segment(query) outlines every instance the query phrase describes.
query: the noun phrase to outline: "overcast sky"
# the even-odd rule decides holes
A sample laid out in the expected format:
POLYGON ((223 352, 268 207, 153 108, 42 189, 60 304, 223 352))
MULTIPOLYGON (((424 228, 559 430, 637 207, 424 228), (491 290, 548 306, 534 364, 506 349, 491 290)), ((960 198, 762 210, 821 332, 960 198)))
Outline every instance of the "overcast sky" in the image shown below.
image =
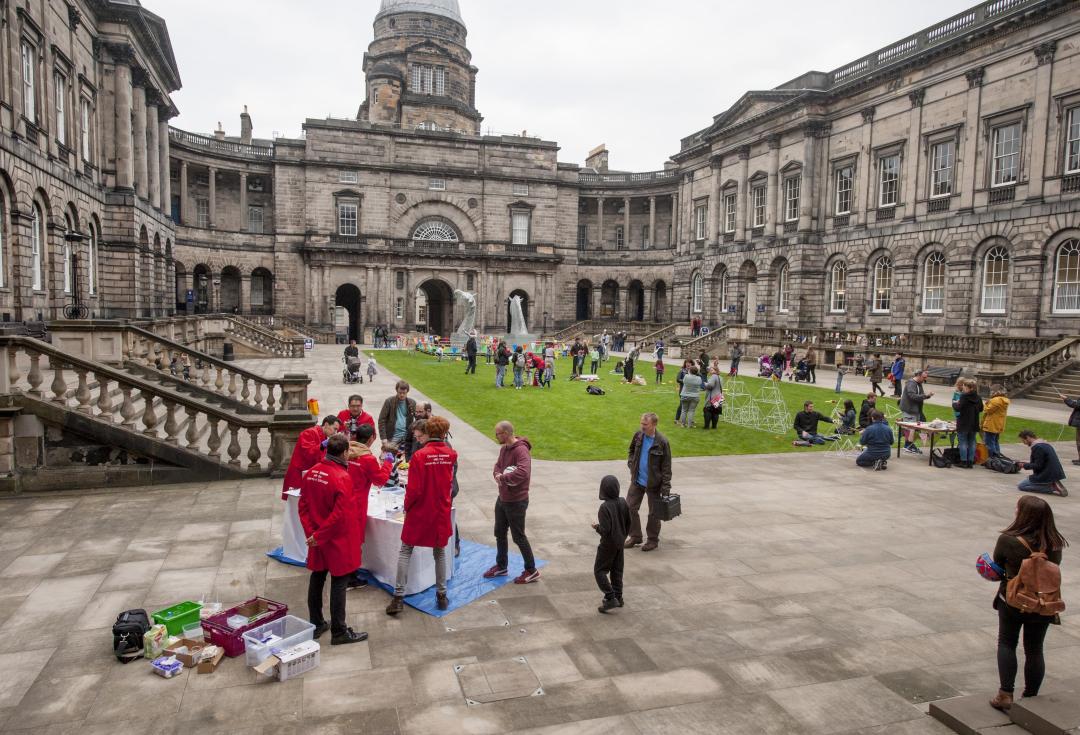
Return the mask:
MULTIPOLYGON (((614 169, 644 171, 658 169, 679 146, 680 138, 702 128, 749 89, 770 89, 811 69, 829 71, 971 6, 972 0, 907 0, 900 2, 833 0, 769 0, 754 2, 703 0, 460 0, 474 63, 478 67, 477 106, 484 116, 483 131, 530 133, 561 144, 560 161, 582 164, 588 149, 606 142, 614 169)), ((256 137, 299 136, 304 118, 354 117, 365 93, 361 59, 372 38, 379 0, 142 0, 143 5, 167 20, 184 87, 172 96, 182 115, 171 124, 193 132, 211 132, 220 120, 229 135, 239 135, 239 113, 246 103, 252 116, 256 137)))

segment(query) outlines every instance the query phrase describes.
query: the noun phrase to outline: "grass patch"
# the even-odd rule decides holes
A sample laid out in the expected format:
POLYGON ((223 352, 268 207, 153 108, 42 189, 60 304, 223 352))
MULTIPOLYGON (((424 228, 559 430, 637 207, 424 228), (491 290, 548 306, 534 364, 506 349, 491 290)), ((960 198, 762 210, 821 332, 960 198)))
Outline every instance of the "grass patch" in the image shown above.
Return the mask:
MULTIPOLYGON (((828 444, 810 448, 792 447, 795 432, 791 429, 780 435, 721 422, 716 432, 676 427, 673 422, 678 402, 674 370, 670 365, 663 386, 654 385, 651 365, 644 365, 636 371, 650 382, 645 386, 623 384, 620 375, 609 374, 616 361, 610 360, 601 368, 599 385, 607 392, 603 396, 586 395, 585 384, 568 380, 571 367, 570 357, 556 360, 556 377, 550 390, 529 387, 497 389, 494 384, 495 366, 484 364, 481 354, 475 375, 464 375, 464 361, 437 362, 433 357, 409 351, 379 351, 377 358, 381 365, 402 378, 484 434, 493 435, 494 425, 501 420, 510 420, 519 434, 530 437, 535 458, 554 460, 605 460, 625 458, 629 441, 638 425, 642 413, 652 411, 660 415, 660 430, 669 438, 674 456, 702 456, 819 451, 828 451, 828 444)), ((779 386, 792 415, 801 409, 805 400, 814 400, 817 410, 829 416, 833 408, 831 401, 853 398, 857 409, 864 395, 846 391, 839 396, 830 389, 783 381, 779 386)), ((1006 439, 1024 428, 1033 428, 1039 435, 1054 439, 1061 425, 1010 417, 1006 439)), ((952 411, 946 407, 926 406, 928 418, 952 418, 952 411)), ((765 381, 751 377, 743 377, 747 389, 755 393, 765 381)), ((699 428, 703 421, 699 404, 697 420, 699 428)), ((936 385, 932 390, 940 392, 951 388, 936 385)), ((512 372, 507 370, 507 383, 512 385, 512 372)))

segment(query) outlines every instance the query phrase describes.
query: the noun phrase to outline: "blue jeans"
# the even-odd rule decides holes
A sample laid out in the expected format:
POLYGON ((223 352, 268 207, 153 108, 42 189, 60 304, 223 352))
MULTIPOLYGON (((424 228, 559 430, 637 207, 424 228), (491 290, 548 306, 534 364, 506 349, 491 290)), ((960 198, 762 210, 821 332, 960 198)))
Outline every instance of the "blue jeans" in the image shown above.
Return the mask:
POLYGON ((877 461, 882 459, 887 460, 890 455, 890 450, 885 450, 883 454, 881 450, 873 449, 866 449, 856 457, 856 465, 860 467, 871 467, 877 461))
POLYGON ((1000 439, 1000 434, 983 431, 982 434, 983 440, 987 447, 990 456, 1001 455, 999 437, 1000 439))
POLYGON ((974 462, 976 443, 976 436, 975 432, 957 432, 958 447, 961 461, 966 462, 974 462))
POLYGON ((513 371, 513 379, 515 388, 519 388, 523 387, 523 368, 515 368, 513 371))
POLYGON ((1053 494, 1054 492, 1052 483, 1038 483, 1032 482, 1030 476, 1021 481, 1018 485, 1018 489, 1022 491, 1046 494, 1053 494))
POLYGON ((841 387, 844 375, 844 372, 837 370, 837 377, 836 381, 835 392, 839 394, 842 390, 841 387))
POLYGON ((500 388, 504 386, 504 380, 506 369, 506 365, 496 365, 496 376, 495 385, 500 388))
POLYGON ((827 441, 824 437, 817 433, 806 432, 805 435, 799 434, 798 439, 807 441, 812 444, 823 444, 827 441))

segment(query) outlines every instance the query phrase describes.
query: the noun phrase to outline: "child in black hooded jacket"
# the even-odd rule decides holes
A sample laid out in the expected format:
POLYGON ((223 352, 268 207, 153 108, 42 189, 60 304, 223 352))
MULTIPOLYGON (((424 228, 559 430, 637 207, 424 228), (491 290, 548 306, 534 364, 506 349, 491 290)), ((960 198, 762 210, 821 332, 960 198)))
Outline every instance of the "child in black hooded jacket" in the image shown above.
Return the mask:
POLYGON ((627 538, 631 522, 630 510, 625 500, 620 497, 620 488, 618 479, 614 476, 608 475, 601 480, 599 498, 603 501, 598 512, 598 523, 591 525, 600 537, 594 564, 594 574, 599 588, 605 595, 598 612, 605 613, 614 608, 623 606, 623 588, 624 544, 627 538))

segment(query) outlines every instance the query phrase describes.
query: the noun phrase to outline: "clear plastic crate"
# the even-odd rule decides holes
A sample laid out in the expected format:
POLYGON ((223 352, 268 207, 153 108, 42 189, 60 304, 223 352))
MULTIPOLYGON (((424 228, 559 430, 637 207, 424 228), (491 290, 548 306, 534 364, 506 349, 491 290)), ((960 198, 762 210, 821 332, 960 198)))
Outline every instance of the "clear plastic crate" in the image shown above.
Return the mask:
POLYGON ((244 632, 242 637, 244 642, 246 665, 250 667, 260 664, 271 655, 274 650, 285 650, 304 642, 313 640, 314 625, 308 621, 291 615, 286 616, 244 632), (262 642, 269 633, 277 638, 266 643, 262 642))

